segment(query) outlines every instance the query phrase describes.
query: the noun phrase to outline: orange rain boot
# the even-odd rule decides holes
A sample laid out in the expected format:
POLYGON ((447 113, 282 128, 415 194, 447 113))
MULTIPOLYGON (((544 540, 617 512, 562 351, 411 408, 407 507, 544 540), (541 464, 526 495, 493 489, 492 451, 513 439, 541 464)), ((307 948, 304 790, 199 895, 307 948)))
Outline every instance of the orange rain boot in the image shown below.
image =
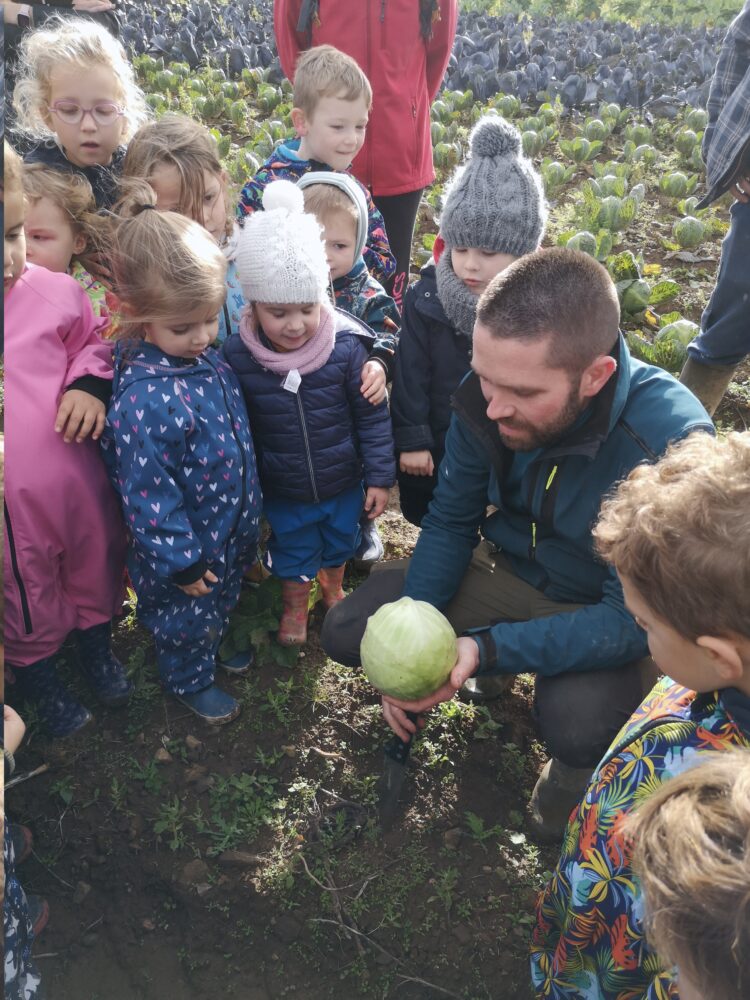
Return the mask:
POLYGON ((338 567, 324 568, 320 569, 317 576, 320 586, 324 606, 329 609, 344 599, 346 595, 342 587, 342 583, 345 569, 344 565, 338 567))
POLYGON ((282 580, 283 611, 277 635, 278 643, 285 646, 299 645, 306 642, 309 598, 312 582, 299 582, 292 580, 282 580))

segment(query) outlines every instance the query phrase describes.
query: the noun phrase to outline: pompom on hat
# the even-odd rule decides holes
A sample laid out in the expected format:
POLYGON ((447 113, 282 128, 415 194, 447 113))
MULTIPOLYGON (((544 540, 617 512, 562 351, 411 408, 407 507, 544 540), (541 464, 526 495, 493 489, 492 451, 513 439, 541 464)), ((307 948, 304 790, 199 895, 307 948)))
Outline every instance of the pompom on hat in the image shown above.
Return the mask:
POLYGON ((474 248, 520 256, 538 249, 543 235, 547 212, 541 179, 530 160, 523 155, 520 132, 500 115, 488 115, 479 120, 470 135, 470 155, 465 165, 458 169, 446 191, 440 223, 440 233, 447 247, 474 248))
POLYGON ((256 211, 247 219, 239 234, 236 262, 243 295, 248 302, 279 303, 322 303, 328 300, 329 271, 320 227, 315 217, 304 212, 304 198, 301 190, 289 180, 276 180, 267 185, 263 195, 263 211, 256 211))

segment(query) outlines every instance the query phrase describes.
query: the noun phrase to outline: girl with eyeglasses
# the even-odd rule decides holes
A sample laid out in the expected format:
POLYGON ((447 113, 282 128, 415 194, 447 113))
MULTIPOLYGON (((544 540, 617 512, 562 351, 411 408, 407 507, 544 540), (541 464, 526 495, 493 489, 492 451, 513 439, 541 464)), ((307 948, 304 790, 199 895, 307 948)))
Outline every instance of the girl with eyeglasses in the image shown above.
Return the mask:
POLYGON ((114 201, 126 143, 135 131, 150 115, 143 93, 136 84, 132 68, 122 45, 98 24, 83 19, 75 21, 48 21, 43 28, 29 33, 19 47, 19 70, 13 101, 17 116, 17 129, 39 143, 25 156, 25 162, 39 162, 56 169, 82 173, 90 181, 98 208, 109 208, 114 201))

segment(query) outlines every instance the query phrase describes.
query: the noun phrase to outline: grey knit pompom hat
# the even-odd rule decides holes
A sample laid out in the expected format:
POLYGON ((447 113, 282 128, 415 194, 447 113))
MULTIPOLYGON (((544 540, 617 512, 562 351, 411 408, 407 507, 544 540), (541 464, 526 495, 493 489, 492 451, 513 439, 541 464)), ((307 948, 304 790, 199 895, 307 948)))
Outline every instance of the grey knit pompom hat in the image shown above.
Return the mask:
POLYGON ((444 206, 440 221, 440 232, 448 248, 477 248, 520 256, 538 249, 542 238, 547 214, 541 179, 530 160, 523 155, 520 132, 502 117, 489 114, 478 121, 470 136, 470 154, 466 164, 459 168, 449 184, 444 199, 444 206))

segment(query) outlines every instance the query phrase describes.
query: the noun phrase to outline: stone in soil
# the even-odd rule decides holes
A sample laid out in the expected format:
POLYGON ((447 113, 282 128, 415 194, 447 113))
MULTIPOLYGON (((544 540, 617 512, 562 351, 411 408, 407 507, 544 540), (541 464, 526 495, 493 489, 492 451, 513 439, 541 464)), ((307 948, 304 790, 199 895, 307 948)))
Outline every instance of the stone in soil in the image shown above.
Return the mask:
POLYGON ((192 886, 196 886, 207 882, 209 874, 209 869, 205 862, 196 858, 185 865, 182 870, 180 880, 185 884, 192 886))

